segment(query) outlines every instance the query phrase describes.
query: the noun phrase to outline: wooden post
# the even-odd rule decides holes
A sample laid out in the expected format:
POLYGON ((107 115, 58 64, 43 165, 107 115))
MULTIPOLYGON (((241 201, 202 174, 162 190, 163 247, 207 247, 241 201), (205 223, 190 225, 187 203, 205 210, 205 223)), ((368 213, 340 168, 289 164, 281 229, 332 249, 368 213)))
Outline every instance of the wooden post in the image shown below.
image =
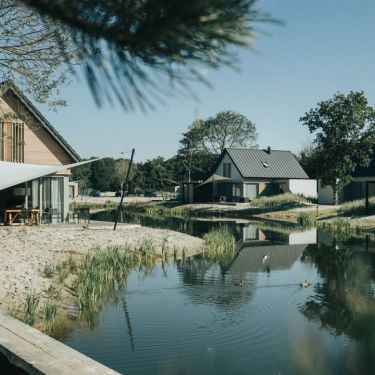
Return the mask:
POLYGON ((128 169, 125 181, 122 188, 122 194, 120 202, 118 208, 116 216, 113 230, 116 230, 117 225, 119 216, 121 209, 125 193, 125 191, 130 173, 131 168, 135 151, 134 147, 132 150, 132 151, 128 169))

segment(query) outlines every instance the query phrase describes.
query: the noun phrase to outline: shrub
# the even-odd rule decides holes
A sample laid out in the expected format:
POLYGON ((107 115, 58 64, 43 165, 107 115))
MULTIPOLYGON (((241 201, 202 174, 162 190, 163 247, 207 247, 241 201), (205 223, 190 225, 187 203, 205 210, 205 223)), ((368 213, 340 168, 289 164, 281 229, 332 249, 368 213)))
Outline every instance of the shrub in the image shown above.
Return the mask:
POLYGON ((316 218, 314 217, 310 214, 305 212, 300 212, 297 218, 297 222, 299 226, 304 227, 309 227, 314 226, 316 222, 316 218))

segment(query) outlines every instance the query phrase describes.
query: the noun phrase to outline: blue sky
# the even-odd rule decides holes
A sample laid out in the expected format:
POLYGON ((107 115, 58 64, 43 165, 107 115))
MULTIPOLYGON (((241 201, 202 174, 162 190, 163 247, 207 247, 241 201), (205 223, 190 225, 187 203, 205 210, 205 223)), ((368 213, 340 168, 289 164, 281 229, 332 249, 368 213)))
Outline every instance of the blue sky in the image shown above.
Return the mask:
POLYGON ((299 122, 299 117, 322 100, 330 98, 338 91, 363 90, 371 105, 375 106, 375 45, 374 40, 375 22, 375 2, 371 0, 259 0, 258 8, 285 22, 283 27, 263 24, 258 26, 263 32, 257 38, 256 53, 245 50, 239 50, 241 73, 225 68, 209 73, 208 77, 214 86, 211 90, 199 84, 191 86, 200 100, 170 98, 167 104, 158 106, 156 111, 144 114, 140 110, 126 113, 118 104, 113 107, 107 104, 97 109, 84 79, 76 80, 61 91, 69 106, 54 113, 40 107, 44 114, 82 157, 97 156, 119 157, 122 151, 128 152, 133 146, 136 150, 135 159, 139 162, 161 155, 167 158, 176 154, 182 134, 193 121, 197 113, 202 119, 224 110, 233 110, 245 115, 255 123, 259 135, 258 144, 262 147, 270 146, 276 149, 287 149, 297 152, 312 139, 307 130, 299 122))

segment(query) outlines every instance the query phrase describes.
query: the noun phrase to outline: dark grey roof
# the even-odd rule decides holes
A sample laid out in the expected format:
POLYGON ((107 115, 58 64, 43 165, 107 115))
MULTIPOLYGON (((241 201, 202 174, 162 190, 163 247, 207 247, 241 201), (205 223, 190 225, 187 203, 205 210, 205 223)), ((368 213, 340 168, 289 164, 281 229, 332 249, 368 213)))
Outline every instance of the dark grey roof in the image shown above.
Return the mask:
POLYGON ((276 270, 283 270, 291 268, 295 261, 300 258, 303 252, 307 247, 308 245, 303 244, 295 245, 280 244, 276 245, 250 246, 243 247, 233 261, 230 267, 230 272, 235 273, 255 273, 264 271, 268 265, 271 271, 276 270), (268 259, 265 263, 261 263, 264 255, 268 255, 268 259))
POLYGON ((48 132, 66 152, 70 156, 74 162, 78 162, 82 160, 76 152, 58 132, 44 116, 40 112, 24 94, 18 88, 13 82, 9 81, 5 81, 0 84, 0 96, 3 97, 9 89, 18 97, 18 98, 28 109, 43 126, 48 132))
POLYGON ((228 148, 226 150, 234 163, 237 167, 241 175, 245 178, 285 178, 308 179, 308 176, 299 163, 291 151, 271 150, 270 153, 265 150, 257 149, 242 149, 228 148))

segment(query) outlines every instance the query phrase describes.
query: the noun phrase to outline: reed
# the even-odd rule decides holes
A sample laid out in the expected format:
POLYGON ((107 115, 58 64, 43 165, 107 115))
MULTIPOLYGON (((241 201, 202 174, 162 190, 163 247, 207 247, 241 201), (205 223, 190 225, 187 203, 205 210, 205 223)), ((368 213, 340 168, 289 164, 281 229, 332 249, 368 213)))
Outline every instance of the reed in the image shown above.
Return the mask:
POLYGON ((235 237, 227 226, 215 228, 210 231, 203 236, 204 241, 207 246, 208 250, 207 252, 208 256, 216 256, 220 254, 227 253, 233 253, 235 248, 235 237))
MULTIPOLYGON (((365 199, 360 199, 358 200, 350 201, 340 205, 339 212, 340 213, 346 215, 364 214, 365 212, 366 205, 365 203, 365 199)), ((370 197, 369 200, 369 209, 372 210, 375 208, 375 197, 370 197)))
POLYGON ((54 266, 50 264, 46 264, 43 269, 42 272, 43 277, 48 278, 52 278, 54 274, 55 270, 55 268, 54 266))
POLYGON ((40 296, 36 294, 32 291, 27 297, 23 308, 23 312, 22 321, 27 324, 32 326, 34 324, 38 307, 40 299, 40 296))
POLYGON ((57 285, 53 284, 51 284, 48 288, 44 290, 45 293, 48 300, 52 300, 59 301, 61 298, 61 290, 57 285))
POLYGON ((281 194, 272 196, 257 197, 251 201, 250 206, 255 207, 270 207, 286 205, 294 205, 308 202, 308 199, 303 196, 290 193, 281 194))
POLYGON ((57 308, 58 308, 56 301, 52 299, 48 299, 45 303, 43 309, 43 329, 46 333, 50 335, 54 333, 55 329, 55 324, 57 312, 57 308))

